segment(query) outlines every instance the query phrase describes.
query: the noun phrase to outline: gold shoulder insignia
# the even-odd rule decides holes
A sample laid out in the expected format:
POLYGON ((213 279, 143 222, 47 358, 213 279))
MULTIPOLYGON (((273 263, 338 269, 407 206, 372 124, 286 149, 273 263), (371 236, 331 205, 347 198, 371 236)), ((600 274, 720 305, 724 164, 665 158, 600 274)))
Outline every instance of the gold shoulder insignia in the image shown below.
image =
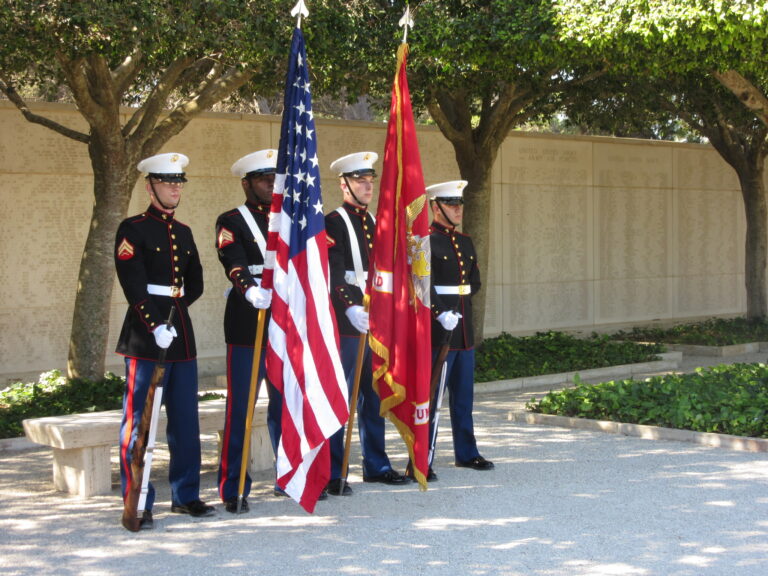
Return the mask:
POLYGON ((135 249, 133 245, 125 237, 123 239, 118 246, 117 251, 117 256, 119 260, 130 260, 135 254, 135 249))
POLYGON ((232 232, 226 228, 222 227, 219 232, 217 239, 217 247, 220 249, 234 243, 234 236, 232 232))

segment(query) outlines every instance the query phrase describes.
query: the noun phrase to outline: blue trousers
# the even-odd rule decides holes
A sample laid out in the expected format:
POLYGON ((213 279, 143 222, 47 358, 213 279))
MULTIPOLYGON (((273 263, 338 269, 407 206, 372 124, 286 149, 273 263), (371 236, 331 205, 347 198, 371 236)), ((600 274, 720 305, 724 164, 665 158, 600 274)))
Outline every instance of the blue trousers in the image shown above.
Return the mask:
MULTIPOLYGON (((247 411, 254 350, 254 347, 227 345, 227 396, 225 414, 225 425, 218 474, 218 488, 221 499, 225 502, 238 496, 247 411)), ((267 384, 269 396, 267 423, 273 450, 276 453, 280 437, 280 423, 282 404, 282 397, 271 384, 267 384)), ((262 351, 259 367, 258 380, 265 378, 265 351, 262 351)), ((247 469, 243 496, 250 494, 251 479, 247 469)))
MULTIPOLYGON (((473 419, 473 400, 475 353, 472 349, 449 351, 446 360, 446 372, 445 385, 449 395, 449 412, 452 431, 455 461, 465 462, 479 456, 474 430, 473 419)), ((436 436, 436 432, 433 420, 430 425, 430 447, 436 436)), ((440 422, 444 422, 444 405, 441 409, 440 422)), ((436 356, 439 349, 433 349, 433 360, 436 356)), ((437 398, 433 398, 433 405, 436 406, 437 398)))
MULTIPOLYGON (((201 464, 201 453, 197 395, 198 385, 197 364, 196 360, 167 363, 163 382, 162 399, 167 415, 166 437, 170 455, 169 480, 173 505, 186 504, 199 498, 199 491, 201 464)), ((126 385, 123 401, 123 415, 120 432, 120 471, 123 498, 131 487, 131 452, 135 443, 152 375, 156 362, 126 357, 126 385)), ((155 498, 155 489, 150 481, 145 509, 151 511, 155 498)))
MULTIPOLYGON (((381 475, 392 468, 385 450, 385 420, 380 414, 380 400, 372 385, 372 375, 371 350, 366 343, 360 381, 356 416, 363 460, 363 473, 365 477, 381 475)), ((341 360, 347 383, 350 396, 354 385, 359 337, 341 337, 340 350, 341 360)), ((344 426, 330 438, 331 460, 331 479, 340 479, 344 453, 345 429, 344 426)))

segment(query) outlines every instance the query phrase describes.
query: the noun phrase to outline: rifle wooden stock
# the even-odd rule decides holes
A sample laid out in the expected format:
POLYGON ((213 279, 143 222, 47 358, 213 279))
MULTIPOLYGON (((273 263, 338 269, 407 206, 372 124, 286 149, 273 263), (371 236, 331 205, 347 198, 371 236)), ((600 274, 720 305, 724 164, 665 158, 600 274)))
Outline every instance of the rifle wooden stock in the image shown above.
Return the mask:
MULTIPOLYGON (((130 531, 140 531, 140 519, 138 515, 138 508, 141 492, 144 473, 146 452, 149 441, 149 434, 152 423, 152 419, 155 394, 158 387, 162 387, 163 378, 166 370, 165 359, 167 352, 167 348, 160 351, 157 363, 154 368, 137 433, 137 436, 131 451, 130 487, 124 497, 124 509, 122 519, 122 525, 130 531)), ((172 325, 175 308, 172 304, 166 326, 170 329, 172 325)))

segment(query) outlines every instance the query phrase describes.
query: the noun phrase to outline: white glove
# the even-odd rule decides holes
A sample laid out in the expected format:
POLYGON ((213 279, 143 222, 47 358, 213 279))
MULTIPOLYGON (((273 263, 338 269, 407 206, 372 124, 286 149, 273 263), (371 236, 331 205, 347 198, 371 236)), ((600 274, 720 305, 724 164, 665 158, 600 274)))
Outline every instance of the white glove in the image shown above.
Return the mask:
POLYGON ((172 341, 177 335, 176 329, 172 326, 169 331, 166 324, 162 324, 153 330, 153 335, 158 346, 162 349, 167 349, 171 345, 172 341))
POLYGON ((252 286, 245 292, 245 297, 256 309, 265 309, 270 308, 272 296, 272 291, 264 289, 259 286, 252 286))
POLYGON ((458 324, 458 322, 462 315, 456 312, 452 311, 446 311, 437 316, 438 321, 446 331, 452 331, 458 324))
POLYGON ((345 313, 353 326, 361 333, 367 333, 369 329, 369 314, 365 310, 363 306, 355 305, 346 309, 345 313))

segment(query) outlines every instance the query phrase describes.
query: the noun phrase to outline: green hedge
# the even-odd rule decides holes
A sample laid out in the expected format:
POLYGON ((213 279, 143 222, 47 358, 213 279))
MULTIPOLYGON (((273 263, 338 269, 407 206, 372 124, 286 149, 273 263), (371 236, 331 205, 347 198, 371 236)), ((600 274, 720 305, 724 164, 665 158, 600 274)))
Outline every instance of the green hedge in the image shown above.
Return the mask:
POLYGON ((541 399, 529 402, 526 408, 537 413, 668 427, 672 428, 746 436, 768 438, 768 367, 764 364, 723 364, 690 374, 659 376, 643 381, 631 380, 613 381, 595 385, 578 383, 575 387, 549 393, 541 399))
POLYGON ((757 342, 768 342, 768 323, 764 320, 748 320, 743 317, 728 319, 714 318, 694 323, 682 324, 668 328, 636 327, 629 332, 621 331, 612 335, 613 339, 625 340, 715 346, 721 346, 757 342))
POLYGON ((658 354, 665 351, 663 345, 613 341, 610 336, 594 334, 587 338, 580 338, 560 332, 550 331, 537 333, 533 336, 517 337, 504 333, 497 337, 484 340, 476 351, 476 381, 481 382, 557 373, 659 360, 658 354))
POLYGON ((0 438, 23 436, 22 420, 32 418, 64 414, 101 411, 121 408, 125 379, 108 372, 103 380, 95 383, 91 381, 76 379, 70 381, 58 371, 50 371, 40 375, 38 382, 28 383, 16 382, 0 392, 0 438))

